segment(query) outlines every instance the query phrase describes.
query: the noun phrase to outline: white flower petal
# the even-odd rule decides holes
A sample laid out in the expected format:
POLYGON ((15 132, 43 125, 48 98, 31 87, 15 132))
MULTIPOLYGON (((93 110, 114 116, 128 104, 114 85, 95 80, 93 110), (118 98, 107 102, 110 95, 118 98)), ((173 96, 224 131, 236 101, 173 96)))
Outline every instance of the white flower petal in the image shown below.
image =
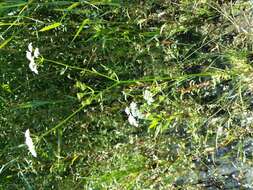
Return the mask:
POLYGON ((136 112, 136 117, 139 119, 143 119, 144 117, 144 115, 138 110, 137 114, 136 112))
POLYGON ((143 116, 138 109, 137 104, 134 102, 133 101, 130 105, 130 109, 131 113, 133 116, 134 117, 141 119, 143 118, 143 116))
POLYGON ((130 115, 130 111, 129 107, 126 107, 125 109, 125 113, 128 115, 130 115))
POLYGON ((35 48, 34 55, 35 58, 38 58, 39 56, 40 55, 39 50, 38 48, 35 48))
POLYGON ((32 61, 34 59, 31 52, 27 51, 26 52, 26 58, 30 61, 32 61))
POLYGON ((25 144, 27 145, 30 152, 34 157, 37 157, 37 153, 36 153, 34 145, 32 140, 30 136, 30 132, 28 128, 25 133, 25 144))
POLYGON ((33 50, 32 43, 29 43, 28 48, 28 49, 31 53, 33 50))
POLYGON ((130 110, 133 116, 136 117, 137 117, 138 107, 137 109, 137 104, 135 102, 131 102, 130 106, 130 110))
POLYGON ((6 15, 10 16, 12 16, 17 12, 15 11, 11 11, 13 12, 10 12, 6 15))
POLYGON ((29 66, 30 70, 36 74, 38 74, 37 65, 34 61, 35 60, 31 60, 29 66))
POLYGON ((39 57, 40 53, 38 48, 35 48, 33 53, 33 50, 32 43, 29 43, 28 47, 28 51, 26 51, 26 58, 30 61, 29 66, 30 70, 36 74, 38 74, 37 65, 38 64, 36 64, 34 59, 39 57))
POLYGON ((137 109, 137 104, 135 102, 131 102, 130 107, 131 110, 133 110, 137 109))
POLYGON ((146 90, 145 89, 143 96, 143 97, 147 102, 148 105, 150 105, 154 102, 153 95, 150 91, 146 90))
POLYGON ((133 114, 130 114, 128 118, 128 120, 131 126, 132 125, 136 127, 138 127, 138 123, 136 119, 131 115, 133 114))

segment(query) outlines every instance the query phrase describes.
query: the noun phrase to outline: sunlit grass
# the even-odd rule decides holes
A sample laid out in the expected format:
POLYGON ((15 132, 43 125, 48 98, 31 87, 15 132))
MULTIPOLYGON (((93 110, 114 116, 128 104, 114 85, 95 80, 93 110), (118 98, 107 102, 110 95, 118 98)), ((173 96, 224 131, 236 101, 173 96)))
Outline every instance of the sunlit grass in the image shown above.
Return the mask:
POLYGON ((1 129, 0 176, 0 188, 5 189, 200 189, 214 188, 227 189, 252 187, 252 156, 251 141, 253 117, 252 106, 252 37, 251 32, 252 6, 250 2, 183 1, 179 3, 168 1, 125 2, 115 1, 39 1, 35 0, 27 1, 18 0, 0 2, 0 123, 1 129), (38 158, 33 157, 25 144, 25 132, 28 128, 32 137, 38 158), (38 48, 41 54, 34 59, 27 60, 26 53, 29 43, 38 48), (31 60, 38 71, 30 68, 31 60), (131 102, 136 107, 131 109, 131 102))

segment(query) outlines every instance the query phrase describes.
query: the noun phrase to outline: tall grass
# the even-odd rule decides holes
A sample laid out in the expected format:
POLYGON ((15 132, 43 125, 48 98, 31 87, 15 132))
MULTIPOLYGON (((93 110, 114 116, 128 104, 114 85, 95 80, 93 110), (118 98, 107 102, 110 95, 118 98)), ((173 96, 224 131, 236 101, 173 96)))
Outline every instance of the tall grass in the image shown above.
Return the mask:
POLYGON ((252 188, 252 150, 250 146, 252 139, 252 36, 251 32, 252 6, 251 1, 193 1, 183 0, 179 2, 162 0, 156 1, 64 1, 50 0, 44 1, 34 0, 26 1, 16 0, 0 2, 0 125, 1 129, 0 184, 1 189, 209 189, 231 189, 252 188), (39 48, 40 56, 35 59, 38 71, 37 75, 29 69, 29 62, 26 57, 29 42, 39 48), (32 157, 25 143, 24 132, 30 130, 37 154, 37 158, 32 157), (134 102, 142 116, 138 118, 133 112, 125 113, 125 109, 134 102), (152 102, 147 102, 144 97, 144 91, 151 93, 152 102), (133 116, 139 127, 131 126, 129 116, 133 116))

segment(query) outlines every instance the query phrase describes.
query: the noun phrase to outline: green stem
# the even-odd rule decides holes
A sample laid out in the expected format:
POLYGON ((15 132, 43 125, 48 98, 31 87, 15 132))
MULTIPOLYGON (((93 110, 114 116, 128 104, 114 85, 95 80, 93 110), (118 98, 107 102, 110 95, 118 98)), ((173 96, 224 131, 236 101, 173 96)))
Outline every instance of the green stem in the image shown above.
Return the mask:
POLYGON ((55 63, 55 64, 63 66, 74 69, 79 70, 90 73, 91 74, 97 75, 102 77, 105 78, 106 78, 115 82, 117 81, 117 80, 107 76, 108 75, 105 75, 96 71, 91 70, 83 68, 77 66, 73 66, 66 64, 56 61, 47 59, 45 59, 43 60, 51 63, 55 63))
POLYGON ((59 128, 64 124, 71 119, 84 108, 88 105, 94 100, 98 98, 100 95, 100 94, 113 88, 118 85, 120 84, 117 82, 105 89, 100 93, 99 93, 92 97, 90 97, 90 103, 86 102, 88 103, 84 104, 81 106, 75 111, 59 123, 55 126, 42 134, 39 137, 38 142, 44 137, 51 133, 52 132, 59 128))
POLYGON ((49 134, 59 128, 65 123, 68 121, 78 113, 85 107, 95 100, 103 93, 117 86, 125 84, 141 82, 150 82, 166 80, 171 80, 182 81, 192 77, 203 76, 212 76, 216 73, 211 73, 209 72, 197 74, 192 74, 176 77, 161 77, 145 79, 136 80, 132 80, 118 81, 114 79, 112 79, 103 74, 78 67, 74 66, 70 66, 66 64, 61 63, 56 61, 46 59, 46 61, 58 64, 59 65, 65 66, 68 67, 75 69, 82 70, 89 72, 93 74, 99 75, 114 81, 115 83, 107 88, 98 93, 94 96, 92 96, 86 100, 90 100, 89 101, 78 108, 78 109, 63 120, 54 127, 51 129, 50 129, 41 135, 40 134, 39 141, 41 140, 41 139, 49 134))

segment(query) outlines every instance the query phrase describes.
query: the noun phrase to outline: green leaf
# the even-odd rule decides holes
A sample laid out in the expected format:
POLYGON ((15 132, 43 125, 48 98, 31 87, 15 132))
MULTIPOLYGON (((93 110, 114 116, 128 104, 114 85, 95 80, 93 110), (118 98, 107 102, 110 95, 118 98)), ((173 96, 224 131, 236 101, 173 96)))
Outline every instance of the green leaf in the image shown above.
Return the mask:
POLYGON ((151 123, 149 127, 150 128, 155 128, 159 123, 160 119, 158 118, 154 118, 151 123))
POLYGON ((12 40, 13 36, 9 38, 4 41, 0 44, 0 49, 4 48, 8 43, 12 40))
POLYGON ((17 7, 23 6, 27 5, 27 2, 21 1, 19 2, 21 3, 17 2, 12 1, 10 5, 10 2, 2 2, 4 3, 0 2, 0 10, 5 9, 17 7))
POLYGON ((46 105, 54 105, 69 102, 66 100, 50 101, 34 100, 32 101, 31 101, 19 104, 12 108, 12 110, 23 109, 31 108, 35 108, 46 105))
POLYGON ((71 9, 75 8, 81 4, 80 2, 75 2, 77 3, 74 3, 67 8, 68 11, 73 10, 71 9))
POLYGON ((61 22, 58 22, 54 23, 50 25, 44 27, 40 30, 38 31, 42 32, 46 31, 51 30, 58 27, 62 24, 61 22))
POLYGON ((11 26, 9 25, 14 26, 24 25, 26 23, 21 22, 23 23, 19 22, 21 23, 13 23, 15 22, 11 23, 8 23, 0 22, 0 26, 11 26))
POLYGON ((74 37, 71 42, 73 42, 82 30, 84 26, 90 23, 90 20, 88 19, 84 19, 81 25, 77 31, 74 37))
POLYGON ((12 93, 11 89, 9 85, 10 84, 1 84, 1 88, 5 91, 9 93, 12 93))

